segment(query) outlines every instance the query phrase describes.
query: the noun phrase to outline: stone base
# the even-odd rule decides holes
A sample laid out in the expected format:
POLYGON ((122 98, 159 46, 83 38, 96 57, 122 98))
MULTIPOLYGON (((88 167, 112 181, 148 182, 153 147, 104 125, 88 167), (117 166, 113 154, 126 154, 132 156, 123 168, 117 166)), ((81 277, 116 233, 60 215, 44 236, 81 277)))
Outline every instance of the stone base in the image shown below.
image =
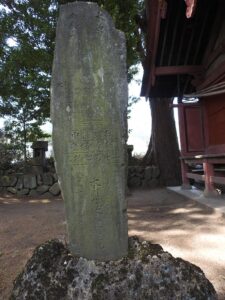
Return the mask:
POLYGON ((82 258, 72 256, 67 248, 57 240, 52 240, 36 248, 33 255, 27 264, 24 270, 16 279, 10 299, 60 299, 109 300, 132 300, 155 299, 163 300, 182 299, 194 299, 198 300, 203 299, 217 299, 216 293, 212 285, 207 279, 201 269, 194 265, 179 258, 175 258, 167 252, 164 252, 160 245, 156 245, 146 241, 141 243, 136 237, 129 238, 129 252, 127 257, 117 261, 102 262, 92 261, 82 258))

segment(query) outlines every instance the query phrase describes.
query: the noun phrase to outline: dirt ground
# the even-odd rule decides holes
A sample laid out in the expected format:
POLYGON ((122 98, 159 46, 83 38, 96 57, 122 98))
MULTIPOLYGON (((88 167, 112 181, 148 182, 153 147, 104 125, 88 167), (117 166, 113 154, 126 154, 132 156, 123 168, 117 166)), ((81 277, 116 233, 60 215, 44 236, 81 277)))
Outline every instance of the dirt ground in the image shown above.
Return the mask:
MULTIPOLYGON (((164 250, 168 251, 176 257, 181 257, 197 265, 202 268, 208 278, 213 284, 219 295, 220 300, 225 300, 225 216, 214 210, 165 189, 148 191, 133 191, 131 196, 128 197, 129 235, 138 235, 141 239, 145 239, 162 245, 164 250)), ((8 299, 14 278, 20 272, 36 246, 49 239, 56 238, 63 240, 67 240, 63 201, 59 198, 50 199, 7 198, 0 197, 0 300, 8 299)))

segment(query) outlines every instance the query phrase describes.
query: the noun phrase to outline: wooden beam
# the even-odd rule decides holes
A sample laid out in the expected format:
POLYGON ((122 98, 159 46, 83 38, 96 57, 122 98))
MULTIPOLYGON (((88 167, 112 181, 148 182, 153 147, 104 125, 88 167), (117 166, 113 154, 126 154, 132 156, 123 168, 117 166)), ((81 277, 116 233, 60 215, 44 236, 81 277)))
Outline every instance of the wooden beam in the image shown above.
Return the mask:
MULTIPOLYGON (((225 185, 225 177, 219 176, 210 176, 210 181, 214 183, 219 184, 225 185)), ((186 173, 187 177, 195 180, 201 181, 205 181, 205 175, 194 174, 192 173, 187 173, 187 175, 186 173)))
MULTIPOLYGON (((165 22, 165 28, 164 32, 163 41, 161 48, 161 55, 159 64, 160 66, 163 65, 164 52, 166 47, 166 42, 168 33, 169 25, 170 18, 166 18, 164 22, 165 22)), ((168 12, 169 14, 169 9, 168 12)))
POLYGON ((201 181, 205 181, 205 175, 202 175, 190 173, 188 171, 187 176, 187 177, 192 179, 201 181))
POLYGON ((209 58, 210 54, 212 53, 220 33, 222 21, 224 20, 224 9, 225 11, 224 5, 224 1, 220 1, 218 4, 218 8, 215 19, 210 37, 207 48, 204 55, 203 60, 203 65, 207 65, 209 58))
POLYGON ((209 160, 210 163, 215 164, 225 164, 225 159, 223 158, 216 158, 218 159, 214 158, 213 160, 213 158, 209 160))
MULTIPOLYGON (((171 65, 172 59, 174 53, 175 43, 177 35, 177 28, 181 17, 181 13, 179 13, 176 18, 175 21, 175 25, 173 27, 173 33, 172 40, 169 46, 168 44, 167 47, 170 47, 169 54, 168 62, 167 65, 171 65)), ((181 12, 181 7, 182 3, 180 0, 178 5, 177 3, 178 6, 179 4, 179 9, 181 12)), ((166 38, 164 35, 164 39, 165 38, 167 39, 167 35, 166 38)), ((161 55, 164 56, 163 52, 161 55)), ((163 65, 162 63, 161 65, 163 65)))
POLYGON ((225 185, 225 177, 213 176, 211 176, 211 181, 217 184, 220 184, 225 185))
MULTIPOLYGON (((198 36, 198 40, 196 44, 196 41, 194 45, 191 46, 195 48, 195 53, 192 59, 193 64, 195 64, 197 63, 199 54, 200 54, 202 59, 202 52, 200 53, 199 52, 201 48, 203 37, 206 30, 206 28, 208 24, 208 20, 211 14, 211 10, 208 8, 204 15, 204 19, 202 23, 201 24, 200 28, 200 32, 198 36)), ((197 26, 199 26, 199 24, 197 21, 197 26)))
POLYGON ((218 78, 219 78, 225 74, 225 61, 224 61, 215 69, 213 69, 203 82, 202 82, 200 86, 198 86, 198 90, 201 90, 210 86, 210 85, 218 83, 218 78))
POLYGON ((155 75, 157 76, 174 75, 178 75, 187 74, 194 75, 199 74, 204 72, 204 70, 202 66, 200 65, 184 65, 182 66, 166 66, 156 67, 155 70, 155 75))
POLYGON ((206 60, 205 65, 206 69, 208 69, 208 68, 216 59, 219 55, 224 53, 225 47, 225 39, 224 39, 215 50, 214 49, 208 57, 207 62, 206 60))
MULTIPOLYGON (((206 150, 206 152, 207 150, 206 155, 210 155, 209 156, 213 154, 214 155, 216 155, 216 158, 221 157, 225 158, 225 144, 213 145, 209 145, 209 143, 206 150)), ((209 125, 207 124, 206 124, 207 126, 209 125)), ((215 156, 214 157, 215 159, 215 156)))
POLYGON ((191 160, 187 159, 189 160, 184 160, 186 164, 202 164, 203 163, 203 159, 193 160, 191 160))

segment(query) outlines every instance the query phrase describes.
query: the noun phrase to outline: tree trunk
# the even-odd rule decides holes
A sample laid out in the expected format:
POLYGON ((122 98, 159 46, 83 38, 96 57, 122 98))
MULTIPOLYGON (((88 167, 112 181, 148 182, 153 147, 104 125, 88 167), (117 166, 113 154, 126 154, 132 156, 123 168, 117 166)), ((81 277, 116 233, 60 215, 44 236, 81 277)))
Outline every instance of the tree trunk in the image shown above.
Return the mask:
POLYGON ((152 117, 152 133, 150 141, 147 152, 143 160, 144 165, 154 165, 158 167, 160 171, 160 184, 162 185, 171 186, 180 185, 181 181, 181 174, 179 156, 180 155, 173 112, 171 105, 173 99, 169 98, 155 98, 150 100, 150 105, 152 117))

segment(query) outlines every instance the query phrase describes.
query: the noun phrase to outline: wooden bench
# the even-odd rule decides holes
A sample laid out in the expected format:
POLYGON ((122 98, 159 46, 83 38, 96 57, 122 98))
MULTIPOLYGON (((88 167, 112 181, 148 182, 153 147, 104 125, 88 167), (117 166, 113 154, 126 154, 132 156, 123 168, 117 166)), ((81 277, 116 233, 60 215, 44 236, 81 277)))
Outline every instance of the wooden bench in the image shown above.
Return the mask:
POLYGON ((181 161, 183 186, 185 188, 191 188, 190 184, 189 179, 193 179, 197 181, 205 181, 205 187, 204 194, 207 196, 214 196, 218 194, 214 184, 225 185, 225 174, 223 174, 225 171, 225 153, 221 154, 208 154, 192 156, 186 156, 180 157, 181 161), (203 168, 192 168, 196 165, 202 165, 203 168), (197 174, 202 173, 204 174, 197 174))

